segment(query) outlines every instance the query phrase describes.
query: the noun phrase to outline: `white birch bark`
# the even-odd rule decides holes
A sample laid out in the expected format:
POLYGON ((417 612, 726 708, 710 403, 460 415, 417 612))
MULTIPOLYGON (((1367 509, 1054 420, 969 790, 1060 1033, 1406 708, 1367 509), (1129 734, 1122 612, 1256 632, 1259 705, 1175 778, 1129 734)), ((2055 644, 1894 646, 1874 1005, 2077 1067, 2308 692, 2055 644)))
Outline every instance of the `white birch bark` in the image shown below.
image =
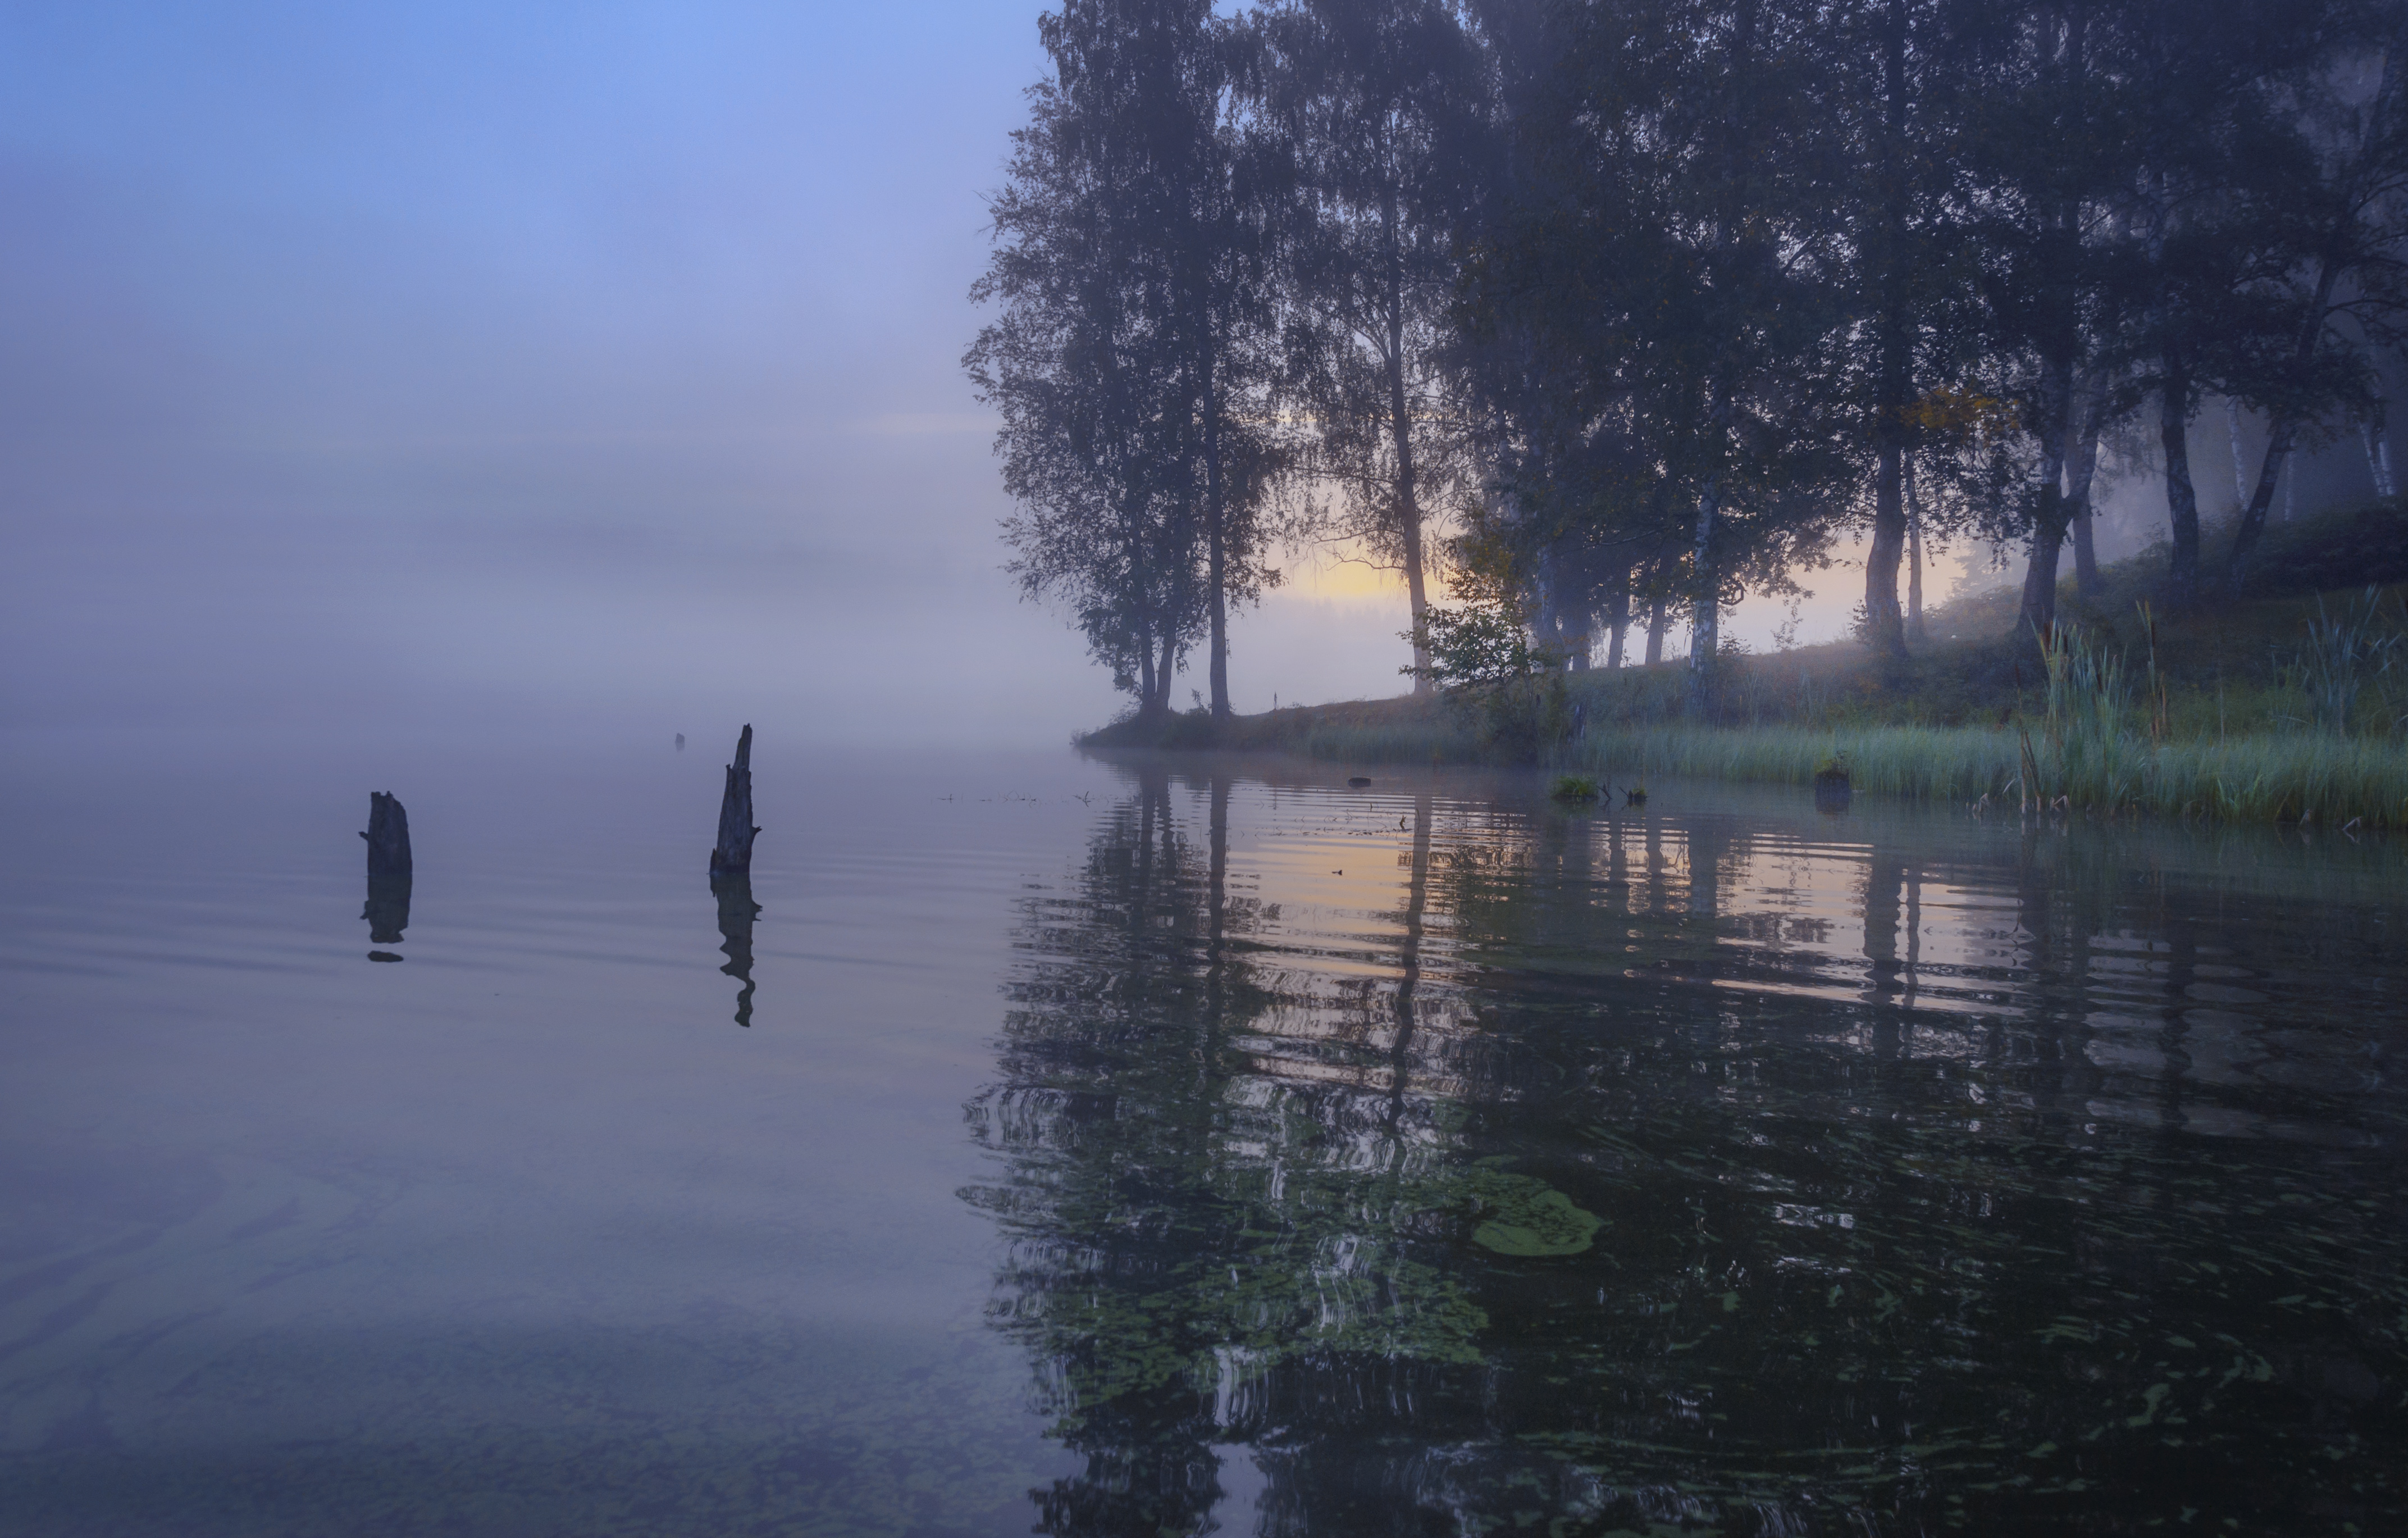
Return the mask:
POLYGON ((2360 434, 2377 496, 2386 499, 2394 498, 2398 494, 2389 456, 2384 417, 2386 403, 2378 399, 2374 415, 2360 424, 2360 434))
POLYGON ((2236 401, 2228 395, 2225 402, 2230 456, 2233 468, 2237 503, 2245 507, 2249 497, 2248 479, 2242 440, 2241 410, 2236 401))

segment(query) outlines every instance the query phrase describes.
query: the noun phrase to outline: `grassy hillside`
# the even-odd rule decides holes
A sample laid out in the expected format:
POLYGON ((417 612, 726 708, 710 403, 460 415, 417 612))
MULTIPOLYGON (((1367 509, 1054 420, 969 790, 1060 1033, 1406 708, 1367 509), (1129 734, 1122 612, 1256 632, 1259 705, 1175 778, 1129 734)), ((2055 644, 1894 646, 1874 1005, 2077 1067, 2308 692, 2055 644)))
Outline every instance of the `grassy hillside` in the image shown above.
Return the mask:
POLYGON ((1928 615, 1928 640, 1904 664, 1881 659, 1852 640, 1728 660, 1716 711, 1703 719, 1685 711, 1685 664, 1569 674, 1489 699, 1394 697, 1268 712, 1216 726, 1197 712, 1152 727, 1125 719, 1082 740, 1090 745, 1277 750, 1341 762, 1526 762, 1593 773, 1625 785, 1675 774, 1809 784, 1819 770, 1844 767, 1858 792, 2229 818, 2408 824, 2408 514, 2386 503, 2274 529, 2252 595, 2214 600, 2185 615, 2159 614, 2150 600, 2164 567, 2161 552, 2107 568, 2093 600, 2061 589, 2060 614, 2071 626, 2053 656, 2014 633, 2014 592, 1987 593, 1928 615), (2331 583, 2334 573, 2360 575, 2390 585, 2331 583))

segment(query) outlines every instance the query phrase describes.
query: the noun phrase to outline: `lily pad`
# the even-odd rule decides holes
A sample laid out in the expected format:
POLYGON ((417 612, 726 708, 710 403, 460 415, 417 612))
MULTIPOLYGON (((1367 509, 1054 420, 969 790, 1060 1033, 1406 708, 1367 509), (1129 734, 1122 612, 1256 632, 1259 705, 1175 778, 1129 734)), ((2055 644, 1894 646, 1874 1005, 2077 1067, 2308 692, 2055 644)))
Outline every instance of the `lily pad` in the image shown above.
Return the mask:
POLYGON ((1567 1255, 1587 1250, 1603 1220, 1575 1204, 1567 1195, 1531 1177, 1498 1174, 1483 1181, 1479 1202, 1485 1217, 1472 1233, 1473 1241, 1497 1253, 1519 1257, 1567 1255))

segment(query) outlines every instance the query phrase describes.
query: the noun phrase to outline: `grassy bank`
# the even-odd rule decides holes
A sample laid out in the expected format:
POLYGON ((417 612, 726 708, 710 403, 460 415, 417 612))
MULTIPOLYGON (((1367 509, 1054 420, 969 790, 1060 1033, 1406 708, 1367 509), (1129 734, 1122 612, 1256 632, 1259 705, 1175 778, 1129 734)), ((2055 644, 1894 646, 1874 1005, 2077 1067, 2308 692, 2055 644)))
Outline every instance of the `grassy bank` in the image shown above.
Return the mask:
MULTIPOLYGON (((2408 826, 2408 588, 2275 592, 2168 617, 2149 602, 2162 562, 2154 554, 2109 568, 2091 599, 2063 590, 2064 641, 2047 653, 2013 635, 2014 594, 1988 593, 1932 614, 1929 637, 1905 663, 1878 658, 1854 641, 1727 659, 1712 713, 1690 712, 1685 664, 1552 676, 1515 698, 1406 697, 1285 709, 1216 724, 1197 712, 1150 724, 1124 720, 1083 740, 1093 745, 1278 751, 1342 763, 1530 763, 1629 784, 1687 776, 1808 786, 1828 767, 1844 767, 1856 792, 1901 798, 2044 803, 2092 812, 2389 826, 2408 826)), ((2408 520, 2386 504, 2286 529, 2288 568, 2322 579, 2346 565, 2327 545, 2364 550, 2370 527, 2399 543, 2408 520)))
MULTIPOLYGON (((2258 735, 2155 744, 2135 741, 2117 758, 2086 761, 2042 735, 2031 740, 2036 799, 2084 810, 2250 821, 2312 820, 2329 825, 2408 825, 2408 759, 2393 744, 2258 735)), ((1856 791, 1894 798, 2022 804, 2026 734, 2010 728, 1863 727, 1827 732, 1778 727, 1667 727, 1604 734, 1569 746, 1562 762, 1627 786, 1648 779, 1698 776, 1737 781, 1810 785, 1826 765, 1842 764, 1856 791)))
MULTIPOLYGON (((1828 767, 1844 767, 1855 792, 1890 798, 2022 805, 2026 789, 2025 747, 2029 742, 2033 799, 2075 810, 2246 821, 2312 821, 2329 826, 2408 826, 2408 756, 2397 743, 2295 733, 2253 733, 2152 743, 2134 733, 2114 743, 2051 738, 2045 727, 1860 726, 1828 728, 1671 725, 1594 727, 1541 760, 1549 769, 1586 774, 1623 788, 1672 779, 1698 778, 1810 786, 1828 767)), ((1440 717, 1419 721, 1324 719, 1306 707, 1282 730, 1250 717, 1254 729, 1218 745, 1276 751, 1345 764, 1495 762, 1469 731, 1440 717)))

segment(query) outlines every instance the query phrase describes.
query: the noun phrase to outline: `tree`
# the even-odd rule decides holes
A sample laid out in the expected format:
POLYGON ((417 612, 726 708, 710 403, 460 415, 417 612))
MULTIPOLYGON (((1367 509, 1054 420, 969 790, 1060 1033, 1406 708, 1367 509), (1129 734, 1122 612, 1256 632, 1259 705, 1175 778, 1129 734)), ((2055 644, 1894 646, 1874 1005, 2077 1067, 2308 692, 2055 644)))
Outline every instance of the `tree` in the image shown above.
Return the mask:
POLYGON ((1228 719, 1227 617, 1230 605, 1253 601, 1280 576, 1267 562, 1268 496, 1285 461, 1268 395, 1277 364, 1277 310, 1272 279, 1273 221, 1290 193, 1275 148, 1245 130, 1234 64, 1244 43, 1238 28, 1214 18, 1210 0, 1110 0, 1095 8, 1102 21, 1160 30, 1167 153, 1158 173, 1165 180, 1169 218, 1162 232, 1174 285, 1173 305, 1187 368, 1182 414, 1190 433, 1185 459, 1201 510, 1209 637, 1209 705, 1213 718, 1228 719))
POLYGON ((1956 34, 1967 77, 1960 121, 1973 188, 1974 222, 1986 324, 1984 392, 2012 403, 2021 442, 2013 450, 2015 493, 1986 520, 1993 538, 2024 538, 2029 553, 2017 626, 2027 636, 2044 636, 2053 625, 2060 557, 2079 507, 2064 484, 2093 428, 2086 409, 2100 382, 2116 244, 2128 228, 2126 162, 2131 75, 2114 8, 2045 1, 1958 16, 1956 34))
POLYGON ((2189 462, 2187 428, 2204 392, 2235 389, 2253 335, 2267 323, 2266 308, 2246 298, 2251 286, 2289 265, 2258 212, 2248 175, 2267 158, 2251 144, 2273 126, 2262 111, 2264 81, 2293 71, 2323 45, 2319 6, 2290 7, 2278 18, 2258 6, 2226 0, 2203 15, 2199 5, 2155 1, 2135 7, 2134 68, 2140 88, 2129 166, 2137 242, 2128 328, 2117 365, 2132 396, 2154 395, 2163 457, 2170 538, 2167 598, 2175 609, 2193 605, 2200 594, 2200 534, 2196 486, 2189 462))
POLYGON ((1533 37, 1546 54, 1519 124, 1513 202, 1469 280, 1491 350, 1506 361, 1489 371, 1504 438, 1520 439, 1519 468, 1587 462, 1603 472, 1581 501, 1635 548, 1656 546, 1672 522, 1684 530, 1692 619, 1691 704, 1712 705, 1720 613, 1755 575, 1783 570, 1792 556, 1819 549, 1847 475, 1848 441, 1842 426, 1842 240, 1831 218, 1841 151, 1821 90, 1828 77, 1824 8, 1775 0, 1612 1, 1553 14, 1533 37))
POLYGON ((1932 0, 1870 0, 1834 9, 1845 46, 1837 55, 1847 71, 1841 93, 1852 170, 1843 211, 1850 272, 1859 443, 1870 450, 1871 474, 1870 540, 1866 562, 1863 638, 1876 650, 1893 657, 1906 654, 1909 626, 1899 600, 1899 569, 1911 533, 1906 492, 1916 438, 1918 381, 1954 382, 1967 347, 1971 307, 1962 258, 1964 213, 1958 168, 1947 153, 1948 116, 1928 99, 1946 96, 1954 86, 1942 7, 1932 0))
MULTIPOLYGON (((1403 576, 1416 636, 1429 609, 1426 527, 1435 504, 1461 474, 1465 440, 1451 403, 1444 361, 1457 266, 1453 243, 1466 163, 1484 105, 1479 52, 1452 8, 1440 0, 1284 0, 1258 14, 1253 90, 1267 126, 1297 167, 1299 199, 1284 242, 1285 395, 1311 424, 1312 469, 1340 488, 1331 534, 1356 541, 1403 576)), ((1429 656, 1415 641, 1416 692, 1426 688, 1429 656)))
POLYGON ((1096 654, 1148 717, 1167 712, 1172 676, 1196 636, 1203 610, 1195 581, 1197 525, 1182 480, 1181 424, 1162 409, 1179 392, 1181 365, 1167 270, 1152 242, 1164 219, 1155 148, 1142 129, 1154 114, 1133 80, 1080 45, 1070 19, 1048 17, 1042 30, 1057 76, 1030 89, 1031 122, 1016 133, 1007 185, 991 202, 997 244, 987 272, 970 291, 973 302, 1002 302, 1004 314, 982 331, 963 360, 982 399, 1001 415, 996 447, 1017 511, 1004 531, 1016 554, 1010 568, 1029 596, 1067 601, 1096 654))
POLYGON ((1007 187, 992 201, 998 248, 971 297, 1005 306, 964 358, 982 397, 1003 416, 996 444, 1018 510, 1005 527, 1025 592, 1068 601, 1094 651, 1149 716, 1167 712, 1172 676, 1200 631, 1209 647, 1213 712, 1226 716, 1226 611, 1277 580, 1262 559, 1268 484, 1278 467, 1265 413, 1246 404, 1268 376, 1268 313, 1261 280, 1260 192, 1230 120, 1226 38, 1206 5, 1075 0, 1039 22, 1054 77, 1031 89, 1031 122, 1018 132, 1007 187))
POLYGON ((2258 329, 2262 344, 2234 370, 2233 394, 2270 417, 2269 440, 2255 486, 2242 514, 2227 566, 2226 585, 2237 592, 2245 581, 2285 464, 2304 434, 2315 432, 2333 411, 2362 418, 2379 396, 2379 385, 2357 338, 2372 335, 2398 345, 2397 319, 2408 300, 2401 283, 2408 236, 2408 14, 2396 5, 2377 5, 2358 16, 2316 17, 2331 28, 2304 66, 2262 81, 2264 131, 2252 145, 2250 216, 2285 258, 2247 288, 2246 296, 2263 305, 2271 323, 2258 329))

